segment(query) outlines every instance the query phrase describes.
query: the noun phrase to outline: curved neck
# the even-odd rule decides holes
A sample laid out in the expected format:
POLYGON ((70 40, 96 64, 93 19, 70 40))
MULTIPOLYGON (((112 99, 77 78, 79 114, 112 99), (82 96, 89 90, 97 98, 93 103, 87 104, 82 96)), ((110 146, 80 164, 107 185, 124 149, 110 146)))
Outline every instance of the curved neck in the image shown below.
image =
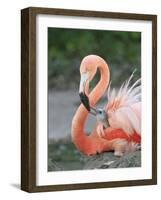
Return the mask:
POLYGON ((97 61, 97 65, 100 72, 100 79, 98 83, 95 87, 91 92, 89 96, 89 98, 90 106, 94 106, 103 95, 105 92, 108 86, 110 78, 110 74, 108 65, 107 64, 103 59, 99 57, 99 59, 97 61))
MULTIPOLYGON (((108 66, 106 62, 100 57, 96 56, 96 58, 95 63, 98 68, 100 71, 100 79, 98 83, 94 89, 93 89, 89 95, 89 98, 90 106, 94 106, 102 96, 106 90, 109 83, 110 75, 108 66)), ((72 122, 72 137, 73 141, 77 147, 77 148, 81 150, 88 137, 85 133, 84 130, 85 121, 86 121, 88 114, 88 112, 82 103, 77 110, 72 122)), ((88 88, 85 90, 88 91, 88 88)), ((88 86, 88 84, 87 83, 87 88, 88 86)))

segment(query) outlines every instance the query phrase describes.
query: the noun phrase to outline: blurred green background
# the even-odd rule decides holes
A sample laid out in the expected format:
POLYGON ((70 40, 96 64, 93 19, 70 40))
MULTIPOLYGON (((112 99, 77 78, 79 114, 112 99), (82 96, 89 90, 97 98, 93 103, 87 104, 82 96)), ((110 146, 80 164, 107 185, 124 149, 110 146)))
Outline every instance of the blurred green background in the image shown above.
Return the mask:
MULTIPOLYGON (((92 30, 68 29, 48 28, 48 69, 49 87, 53 87, 59 89, 64 89, 75 88, 75 85, 79 83, 79 68, 81 60, 86 56, 90 54, 96 54, 100 56, 105 59, 108 63, 110 68, 111 74, 111 79, 114 86, 119 86, 125 79, 129 77, 133 70, 136 68, 135 78, 140 77, 140 73, 141 47, 141 33, 137 32, 114 31, 92 30)), ((96 82, 98 78, 98 74, 96 80, 96 82)))
MULTIPOLYGON (((141 33, 139 32, 112 31, 72 29, 56 28, 48 28, 48 103, 48 143, 49 141, 48 150, 48 171, 59 170, 67 170, 82 169, 86 161, 85 157, 75 148, 70 139, 70 131, 72 118, 80 102, 78 92, 80 77, 79 68, 81 60, 86 56, 90 54, 97 54, 106 60, 110 68, 112 84, 112 87, 120 87, 121 85, 131 74, 135 69, 134 81, 141 77, 141 33)), ((92 118, 88 123, 89 127, 87 125, 87 132, 90 132, 92 128, 92 124, 95 123, 92 118)), ((98 72, 95 78, 91 85, 94 86, 100 77, 98 72)), ((101 106, 105 104, 104 100, 101 106)))

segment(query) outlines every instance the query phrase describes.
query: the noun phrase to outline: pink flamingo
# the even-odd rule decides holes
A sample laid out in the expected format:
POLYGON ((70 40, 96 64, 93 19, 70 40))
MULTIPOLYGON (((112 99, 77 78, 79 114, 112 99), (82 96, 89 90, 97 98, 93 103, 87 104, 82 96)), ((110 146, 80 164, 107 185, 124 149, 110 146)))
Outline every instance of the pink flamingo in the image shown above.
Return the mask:
POLYGON ((73 143, 74 143, 78 150, 87 155, 92 155, 106 151, 110 151, 113 150, 116 156, 121 156, 125 153, 137 150, 139 148, 141 141, 141 92, 140 79, 135 82, 131 87, 130 82, 133 76, 133 73, 128 80, 124 83, 122 85, 118 91, 115 89, 111 90, 109 84, 110 76, 109 68, 105 60, 100 57, 96 55, 89 55, 84 58, 81 63, 80 68, 80 72, 81 76, 80 85, 79 91, 82 103, 77 110, 73 118, 71 131, 73 143), (95 115, 97 119, 97 123, 93 130, 89 136, 84 132, 84 128, 85 122, 89 113, 95 115), (107 95, 108 97, 108 101, 104 108, 105 109, 95 109, 94 107, 95 105, 105 92, 108 86, 109 86, 107 95), (91 81, 96 73, 98 67, 100 71, 101 76, 98 83, 89 95, 88 93, 89 87, 90 80, 91 81))

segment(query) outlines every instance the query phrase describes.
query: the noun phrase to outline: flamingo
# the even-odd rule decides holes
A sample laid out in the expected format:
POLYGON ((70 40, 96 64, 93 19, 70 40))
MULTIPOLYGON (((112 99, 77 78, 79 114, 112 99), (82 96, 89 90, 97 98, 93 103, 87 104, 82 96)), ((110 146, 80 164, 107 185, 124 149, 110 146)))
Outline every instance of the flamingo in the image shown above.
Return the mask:
POLYGON ((109 151, 114 151, 114 155, 121 156, 128 152, 135 151, 140 147, 141 139, 141 87, 140 85, 141 79, 137 80, 132 86, 130 86, 131 80, 133 77, 133 73, 129 79, 122 84, 119 90, 113 89, 111 91, 110 82, 110 73, 108 65, 104 59, 99 56, 95 55, 89 55, 84 57, 81 63, 80 67, 80 71, 81 77, 79 91, 80 97, 82 102, 78 108, 72 120, 71 132, 72 140, 78 150, 88 156, 94 155, 102 152, 109 151), (87 135, 84 130, 84 126, 89 113, 95 116, 97 120, 97 122, 90 135, 87 135), (102 110, 102 108, 97 109, 94 107, 98 101, 106 91, 108 86, 107 98, 108 96, 108 101, 102 110), (95 75, 98 67, 100 74, 100 79, 94 89, 89 93, 89 84, 95 75))

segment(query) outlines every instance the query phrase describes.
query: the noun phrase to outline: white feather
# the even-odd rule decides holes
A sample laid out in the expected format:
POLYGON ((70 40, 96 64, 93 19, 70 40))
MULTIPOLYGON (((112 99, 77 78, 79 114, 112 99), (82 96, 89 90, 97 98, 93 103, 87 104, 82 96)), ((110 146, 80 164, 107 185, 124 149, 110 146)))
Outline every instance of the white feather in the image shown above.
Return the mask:
POLYGON ((141 84, 141 79, 139 79, 134 83, 130 86, 131 81, 133 77, 134 72, 133 72, 129 79, 122 84, 119 90, 113 89, 111 91, 111 85, 109 88, 107 94, 108 98, 108 102, 105 108, 106 111, 109 116, 109 122, 111 127, 115 128, 119 128, 123 129, 126 133, 131 134, 135 132, 139 134, 141 134, 141 84))

